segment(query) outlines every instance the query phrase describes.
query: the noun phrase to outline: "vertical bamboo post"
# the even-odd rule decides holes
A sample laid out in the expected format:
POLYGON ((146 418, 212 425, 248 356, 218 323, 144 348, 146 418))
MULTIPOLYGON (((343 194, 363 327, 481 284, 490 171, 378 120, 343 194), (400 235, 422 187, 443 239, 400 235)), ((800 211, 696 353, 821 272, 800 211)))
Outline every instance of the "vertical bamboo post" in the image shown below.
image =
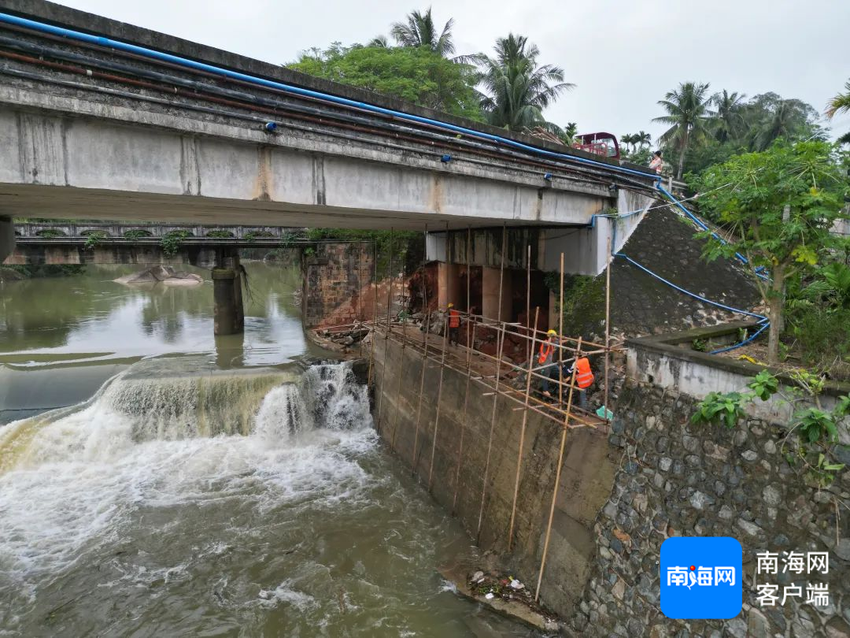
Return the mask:
MULTIPOLYGON (((532 251, 530 243, 527 248, 527 279, 526 302, 526 334, 528 337, 531 319, 530 314, 530 301, 531 279, 531 257, 532 251)), ((532 357, 533 349, 530 344, 530 341, 526 340, 526 355, 529 359, 532 357)), ((536 323, 535 325, 535 331, 536 329, 536 323)))
POLYGON ((480 536, 485 503, 493 438, 498 397, 498 389, 502 363, 502 357, 505 335, 505 329, 501 324, 504 269, 506 250, 506 225, 503 225, 501 254, 500 259, 500 270, 497 321, 501 332, 497 332, 497 342, 500 337, 495 373, 495 383, 487 452, 482 487, 482 492, 476 536, 476 542, 480 541, 480 536))
POLYGON ((441 358, 440 378, 439 382, 434 429, 432 440, 432 446, 429 470, 428 485, 428 492, 431 490, 437 439, 439 428, 441 412, 441 400, 444 376, 449 330, 449 320, 450 314, 448 309, 449 277, 449 236, 448 223, 446 223, 446 261, 444 281, 446 293, 446 299, 447 303, 444 326, 444 333, 443 348, 441 358))
POLYGON ((512 548, 513 535, 516 509, 520 479, 525 435, 527 425, 528 409, 530 398, 530 388, 532 375, 533 361, 534 341, 537 329, 539 316, 539 307, 537 307, 535 313, 534 327, 528 360, 526 387, 525 408, 523 412, 523 417, 521 429, 520 440, 517 462, 514 491, 510 522, 508 538, 508 551, 510 552, 512 548))
MULTIPOLYGON (((383 369, 381 377, 383 387, 386 378, 388 352, 389 348, 390 324, 390 312, 391 300, 394 288, 394 241, 394 233, 391 227, 390 237, 389 286, 387 294, 387 308, 386 323, 385 346, 383 369)), ((378 397, 376 412, 377 428, 380 432, 381 414, 384 401, 383 402, 383 391, 378 397)))
MULTIPOLYGON (((357 312, 359 323, 361 324, 360 329, 362 329, 363 319, 363 274, 362 270, 363 262, 362 256, 363 242, 358 242, 358 281, 357 312)), ((363 340, 361 337, 358 342, 359 348, 359 357, 362 358, 363 354, 363 340)))
POLYGON ((377 259, 377 244, 373 241, 372 247, 373 249, 373 270, 374 286, 373 313, 371 333, 370 356, 367 381, 367 385, 371 387, 375 342, 377 338, 377 308, 378 286, 377 259))
POLYGON ((423 295, 423 311, 425 314, 425 329, 423 334, 424 348, 422 363, 417 412, 416 427, 413 450, 412 461, 412 473, 415 474, 418 460, 417 454, 421 417, 422 400, 423 396, 425 375, 428 359, 428 347, 429 343, 428 336, 430 329, 430 313, 428 309, 427 283, 426 279, 427 267, 423 269, 422 283, 423 295))
MULTIPOLYGON (((535 603, 539 598, 540 588, 545 567, 548 551, 556 501, 559 486, 567 432, 571 413, 576 367, 573 367, 568 398, 568 402, 562 432, 559 455, 557 463, 556 472, 544 545, 540 568, 536 587, 535 598, 535 603)), ((576 358, 580 357, 582 338, 579 337, 577 345, 576 358)))
MULTIPOLYGON (((459 483, 460 471, 463 455, 464 436, 466 427, 466 419, 468 412, 469 389, 471 380, 471 362, 472 344, 467 350, 467 359, 466 370, 467 376, 465 392, 464 405, 461 420, 461 435, 459 445, 458 458, 455 476, 455 486, 452 507, 452 514, 454 514, 457 500, 459 483)), ((470 344, 474 343, 476 325, 473 325, 471 333, 472 337, 470 344)))
MULTIPOLYGON (((396 417, 391 440, 391 449, 395 449, 396 434, 399 426, 401 408, 400 407, 400 400, 401 382, 404 375, 404 358, 407 339, 406 328, 406 312, 403 313, 401 334, 402 334, 400 359, 395 396, 396 398, 396 417)), ((404 301, 404 283, 406 272, 406 264, 402 263, 402 307, 406 308, 404 301)))
POLYGON ((466 274, 467 282, 467 298, 466 302, 467 324, 467 348, 473 348, 473 343, 470 339, 470 334, 471 326, 470 322, 471 308, 471 228, 468 227, 467 232, 466 258, 467 264, 467 270, 466 274))
POLYGON ((559 303, 558 313, 559 319, 559 333, 558 337, 559 341, 558 384, 559 393, 558 402, 559 410, 563 404, 563 353, 563 323, 564 301, 564 253, 560 253, 560 276, 559 303))
POLYGON ((612 252, 611 237, 609 233, 607 244, 606 267, 606 299, 605 322, 605 348, 604 371, 604 391, 603 408, 605 421, 608 421, 609 405, 608 406, 609 388, 609 370, 610 348, 610 303, 611 281, 611 270, 612 252))

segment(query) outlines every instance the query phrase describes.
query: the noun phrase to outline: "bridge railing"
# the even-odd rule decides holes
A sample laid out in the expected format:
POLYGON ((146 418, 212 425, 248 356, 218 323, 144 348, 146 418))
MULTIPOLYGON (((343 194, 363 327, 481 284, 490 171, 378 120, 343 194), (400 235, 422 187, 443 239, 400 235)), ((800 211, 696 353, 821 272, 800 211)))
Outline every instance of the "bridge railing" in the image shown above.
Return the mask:
POLYGON ((269 226, 217 225, 213 226, 170 223, 164 224, 148 224, 65 222, 30 222, 15 224, 15 236, 20 239, 55 238, 83 239, 96 233, 109 238, 118 239, 161 238, 171 233, 180 231, 188 233, 188 237, 198 238, 231 239, 282 239, 292 233, 303 232, 303 228, 269 226))

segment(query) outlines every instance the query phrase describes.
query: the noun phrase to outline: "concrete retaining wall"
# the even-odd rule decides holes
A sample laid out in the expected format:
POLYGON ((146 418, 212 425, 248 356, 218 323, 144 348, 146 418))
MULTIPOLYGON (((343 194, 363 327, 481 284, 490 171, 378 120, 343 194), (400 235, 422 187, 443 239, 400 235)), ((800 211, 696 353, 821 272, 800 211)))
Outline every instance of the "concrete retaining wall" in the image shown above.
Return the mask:
MULTIPOLYGON (((379 335, 375 345, 375 421, 382 438, 403 461, 409 464, 427 489, 431 474, 430 491, 437 502, 452 511, 457 487, 455 514, 474 539, 477 533, 494 397, 473 381, 470 386, 466 425, 461 425, 467 377, 449 369, 444 370, 439 428, 435 427, 441 368, 436 362, 427 361, 422 401, 419 394, 423 362, 422 353, 379 335), (459 479, 455 479, 463 435, 463 448, 459 479), (437 441, 431 473, 431 453, 436 430, 437 441), (416 442, 417 419, 419 423, 419 438, 416 442)), ((587 429, 569 431, 547 563, 541 590, 541 602, 566 618, 575 610, 586 585, 596 545, 593 520, 609 497, 619 451, 612 455, 604 434, 587 429)), ((517 577, 532 587, 537 580, 560 443, 561 426, 531 411, 528 418, 512 553, 505 557, 517 577)), ((515 403, 499 397, 496 407, 487 494, 481 528, 480 547, 506 553, 522 416, 515 403)))

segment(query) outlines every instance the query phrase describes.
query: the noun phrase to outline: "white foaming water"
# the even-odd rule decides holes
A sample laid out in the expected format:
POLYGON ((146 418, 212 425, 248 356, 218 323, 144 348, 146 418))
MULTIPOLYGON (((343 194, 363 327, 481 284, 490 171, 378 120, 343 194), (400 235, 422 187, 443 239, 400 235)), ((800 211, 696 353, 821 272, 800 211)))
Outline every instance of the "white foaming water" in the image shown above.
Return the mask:
MULTIPOLYGON (((248 416, 250 435, 222 434, 210 437, 188 410, 169 407, 163 397, 180 397, 196 407, 206 399, 192 393, 191 383, 175 383, 174 379, 123 382, 120 376, 80 410, 69 414, 67 410, 11 424, 0 430, 0 493, 0 591, 15 589, 19 597, 56 577, 91 553, 137 534, 139 511, 212 506, 231 500, 258 513, 308 498, 312 507, 332 506, 344 499, 357 499, 373 480, 358 464, 356 454, 376 445, 365 388, 358 385, 349 364, 314 366, 306 371, 299 382, 272 387, 248 416), (122 404, 132 389, 142 390, 142 397, 122 404)), ((222 396, 227 401, 235 396, 235 382, 222 396)), ((0 628, 12 618, 0 611, 0 628)), ((259 385, 247 379, 248 390, 254 393, 259 385)), ((210 383, 200 387, 209 396, 210 383)))

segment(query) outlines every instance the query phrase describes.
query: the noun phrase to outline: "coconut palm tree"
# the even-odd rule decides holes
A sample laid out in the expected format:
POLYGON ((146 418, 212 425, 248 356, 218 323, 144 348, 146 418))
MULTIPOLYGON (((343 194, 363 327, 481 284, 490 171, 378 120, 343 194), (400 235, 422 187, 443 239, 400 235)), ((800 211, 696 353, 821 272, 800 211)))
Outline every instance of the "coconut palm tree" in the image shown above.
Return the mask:
POLYGON ((505 38, 498 38, 495 48, 495 58, 480 53, 472 58, 481 68, 481 83, 486 93, 482 98, 482 107, 485 111, 491 124, 511 130, 519 131, 543 124, 545 120, 542 114, 543 109, 556 100, 561 93, 575 86, 564 81, 564 70, 554 65, 536 66, 540 50, 524 36, 510 34, 505 38))
POLYGON ((682 177, 685 156, 690 143, 704 135, 708 118, 708 110, 710 99, 707 95, 709 88, 709 83, 701 83, 687 82, 682 84, 675 90, 667 93, 664 100, 657 102, 667 111, 667 115, 655 118, 653 121, 669 124, 670 128, 660 137, 661 141, 673 143, 677 148, 679 155, 677 174, 677 180, 682 177))
POLYGON ((721 143, 737 138, 744 128, 744 119, 742 111, 743 101, 746 96, 735 92, 729 93, 726 89, 713 95, 710 102, 716 107, 712 115, 712 125, 715 137, 721 143))
POLYGON ((626 151, 630 153, 633 149, 633 146, 637 144, 637 136, 634 134, 624 134, 620 137, 619 142, 626 147, 626 151))
POLYGON ((642 130, 637 133, 633 135, 633 143, 642 148, 650 146, 652 141, 652 135, 642 130))
POLYGON ((829 101, 826 112, 827 117, 831 119, 836 115, 842 112, 850 112, 850 79, 845 84, 845 92, 838 94, 829 101))
POLYGON ((389 42, 386 36, 382 35, 378 35, 368 42, 367 47, 378 48, 389 48, 390 46, 389 42))
POLYGON ((433 20, 430 6, 425 12, 414 11, 407 16, 407 21, 393 24, 390 33, 400 46, 407 47, 426 47, 441 56, 446 57, 455 51, 451 30, 453 25, 453 19, 449 19, 439 33, 433 20))

